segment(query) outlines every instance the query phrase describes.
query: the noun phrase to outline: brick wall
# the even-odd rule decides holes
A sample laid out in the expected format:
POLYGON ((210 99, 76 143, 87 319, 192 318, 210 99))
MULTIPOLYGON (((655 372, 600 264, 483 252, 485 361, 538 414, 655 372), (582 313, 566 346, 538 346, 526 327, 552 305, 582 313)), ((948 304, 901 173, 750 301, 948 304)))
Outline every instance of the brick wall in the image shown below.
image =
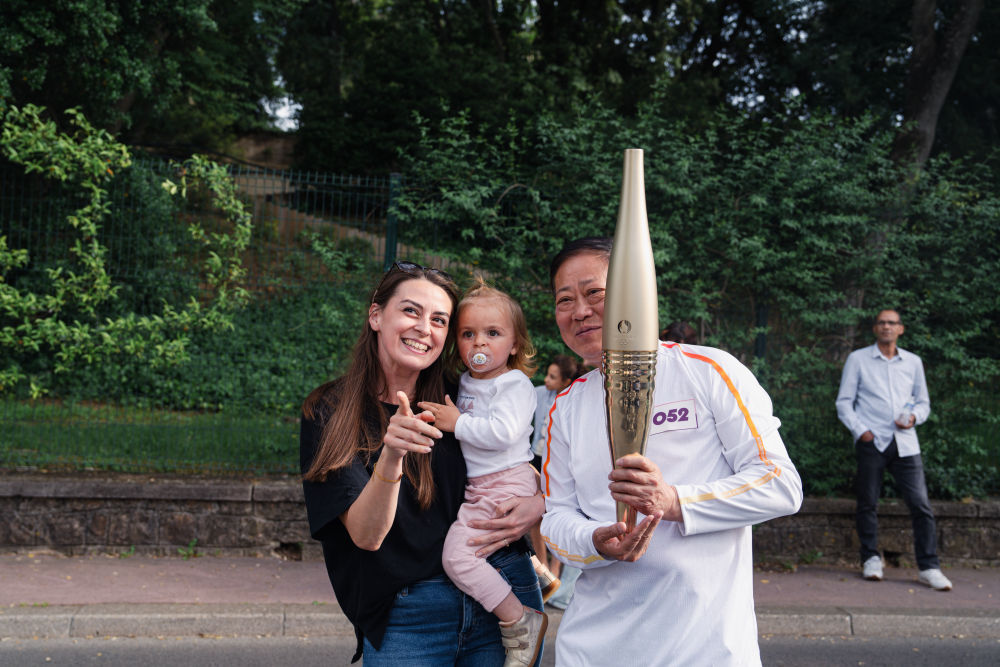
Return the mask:
MULTIPOLYGON (((194 549, 202 555, 279 555, 291 558, 321 559, 320 547, 309 538, 300 483, 292 478, 254 480, 122 475, 55 475, 9 474, 0 478, 0 551, 20 551, 49 548, 71 555, 94 552, 128 552, 174 556, 194 549)), ((858 547, 853 518, 854 500, 809 498, 797 515, 777 519, 754 527, 755 560, 783 566, 812 562, 856 562, 858 547)), ((1000 501, 934 502, 939 534, 939 551, 944 562, 951 565, 1000 565, 1000 501)), ((906 506, 897 501, 883 501, 880 510, 881 545, 889 560, 912 565, 912 535, 906 506)))

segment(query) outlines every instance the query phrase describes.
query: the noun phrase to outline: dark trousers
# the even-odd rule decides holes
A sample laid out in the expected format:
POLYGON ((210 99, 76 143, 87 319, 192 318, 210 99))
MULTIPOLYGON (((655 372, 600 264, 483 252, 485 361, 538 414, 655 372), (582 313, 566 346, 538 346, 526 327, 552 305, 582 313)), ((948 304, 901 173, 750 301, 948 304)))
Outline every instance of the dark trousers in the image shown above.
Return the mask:
POLYGON ((877 536, 878 530, 877 507, 882 488, 883 472, 888 469, 909 509, 914 537, 915 556, 920 570, 940 567, 936 549, 936 523, 929 501, 925 482, 921 455, 900 457, 895 438, 884 452, 879 452, 873 442, 856 441, 857 470, 856 491, 857 500, 856 527, 860 542, 860 555, 862 563, 871 557, 879 555, 877 536))

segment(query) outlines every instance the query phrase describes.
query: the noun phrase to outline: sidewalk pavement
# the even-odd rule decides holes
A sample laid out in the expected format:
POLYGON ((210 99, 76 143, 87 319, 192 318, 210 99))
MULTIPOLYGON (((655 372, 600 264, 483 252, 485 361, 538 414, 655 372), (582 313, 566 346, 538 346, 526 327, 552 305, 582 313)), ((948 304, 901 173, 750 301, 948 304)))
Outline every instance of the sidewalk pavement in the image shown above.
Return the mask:
MULTIPOLYGON (((232 557, 119 557, 103 555, 67 557, 50 552, 0 555, 0 638, 57 638, 115 636, 172 637, 183 636, 340 636, 351 639, 354 633, 336 603, 322 562, 232 557)), ((896 637, 925 636, 1000 638, 1000 568, 945 568, 955 588, 949 592, 933 591, 918 582, 915 568, 887 568, 884 582, 865 582, 857 569, 814 565, 787 572, 754 571, 754 585, 758 627, 761 635, 868 636, 896 637)), ((550 608, 550 638, 555 635, 563 612, 550 608)))

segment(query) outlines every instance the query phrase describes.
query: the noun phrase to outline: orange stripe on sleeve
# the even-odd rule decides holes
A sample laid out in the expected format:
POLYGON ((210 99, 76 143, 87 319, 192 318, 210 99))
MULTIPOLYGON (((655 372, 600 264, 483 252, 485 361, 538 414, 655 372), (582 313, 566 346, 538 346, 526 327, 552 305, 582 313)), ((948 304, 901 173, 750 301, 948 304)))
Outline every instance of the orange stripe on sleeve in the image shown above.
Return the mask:
POLYGON ((708 363, 721 377, 736 401, 738 406, 746 421, 757 446, 759 459, 770 468, 766 475, 756 480, 730 490, 721 495, 711 493, 681 498, 680 503, 700 502, 713 499, 733 497, 762 485, 781 474, 780 468, 774 465, 767 457, 762 438, 731 378, 716 361, 708 357, 688 351, 676 343, 664 343, 663 345, 668 348, 679 347, 682 354, 686 357, 708 363))
POLYGON ((582 383, 587 381, 585 378, 578 378, 573 380, 567 388, 557 395, 549 411, 548 415, 546 435, 546 457, 542 467, 542 475, 545 481, 545 490, 544 494, 547 498, 550 494, 549 485, 549 478, 547 470, 551 454, 550 444, 551 440, 552 417, 556 409, 559 397, 566 395, 571 390, 573 385, 578 382, 582 383))

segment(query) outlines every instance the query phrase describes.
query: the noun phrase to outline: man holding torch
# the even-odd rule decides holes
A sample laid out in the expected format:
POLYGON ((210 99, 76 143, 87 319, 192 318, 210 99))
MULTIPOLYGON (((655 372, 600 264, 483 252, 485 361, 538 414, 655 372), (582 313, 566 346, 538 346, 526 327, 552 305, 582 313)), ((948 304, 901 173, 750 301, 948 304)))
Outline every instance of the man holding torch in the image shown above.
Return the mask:
MULTIPOLYGON (((753 603, 751 525, 798 511, 802 498, 801 482, 778 433, 779 420, 773 416, 770 398, 745 366, 721 349, 659 342, 641 381, 618 383, 638 389, 649 384, 649 417, 643 450, 611 460, 609 449, 610 414, 621 398, 611 396, 605 328, 605 300, 613 240, 607 238, 586 238, 568 243, 552 262, 550 274, 555 300, 556 320, 565 344, 596 368, 559 395, 550 416, 548 456, 542 465, 546 504, 541 531, 550 550, 565 563, 582 569, 575 595, 561 623, 556 644, 556 665, 760 665, 753 603), (622 509, 632 508, 637 516, 621 518, 622 509)), ((631 334, 633 319, 621 319, 616 332, 631 334)), ((614 418, 630 420, 627 409, 614 418)), ((637 319, 656 324, 646 313, 637 319)))

